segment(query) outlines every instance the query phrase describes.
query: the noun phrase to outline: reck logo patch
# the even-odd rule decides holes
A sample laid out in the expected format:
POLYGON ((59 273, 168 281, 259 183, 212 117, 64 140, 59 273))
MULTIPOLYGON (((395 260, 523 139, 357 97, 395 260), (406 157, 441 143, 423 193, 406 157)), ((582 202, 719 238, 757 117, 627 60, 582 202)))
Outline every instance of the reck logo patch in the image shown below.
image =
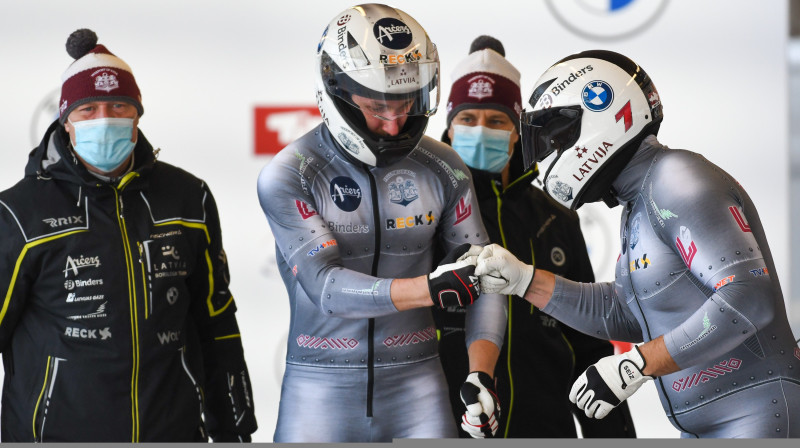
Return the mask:
POLYGON ((91 329, 71 327, 67 327, 65 330, 65 335, 69 337, 83 339, 98 339, 98 337, 102 340, 110 339, 112 336, 110 331, 110 327, 106 327, 102 329, 91 329))
POLYGON ((434 214, 430 211, 425 215, 418 215, 405 217, 401 217, 393 219, 386 219, 386 230, 411 228, 427 225, 432 225, 435 220, 434 214))

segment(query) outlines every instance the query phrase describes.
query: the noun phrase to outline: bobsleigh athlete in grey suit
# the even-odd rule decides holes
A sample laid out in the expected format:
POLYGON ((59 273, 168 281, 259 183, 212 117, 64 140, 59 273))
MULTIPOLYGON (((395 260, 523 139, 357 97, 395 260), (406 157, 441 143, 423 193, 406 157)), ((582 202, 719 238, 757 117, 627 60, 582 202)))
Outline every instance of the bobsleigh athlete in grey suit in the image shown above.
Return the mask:
POLYGON ((467 254, 467 261, 454 261, 473 244, 488 244, 468 169, 451 148, 423 135, 429 117, 438 106, 439 64, 436 49, 421 26, 403 11, 376 4, 352 7, 337 15, 325 30, 317 55, 317 99, 324 123, 283 149, 261 172, 258 182, 258 196, 276 241, 276 258, 290 299, 291 321, 275 442, 390 442, 395 438, 431 438, 456 437, 456 428, 451 416, 447 385, 438 355, 438 340, 430 307, 467 307, 469 370, 464 372, 464 400, 470 413, 463 418, 476 438, 496 432, 497 405, 491 382, 505 327, 505 298, 495 294, 480 295, 474 271, 477 253, 467 254), (437 244, 450 253, 435 271, 434 249, 437 244))
POLYGON ((646 382, 655 379, 664 411, 683 437, 768 438, 800 437, 800 350, 789 326, 780 285, 767 240, 754 204, 736 179, 695 152, 667 148, 655 139, 663 117, 660 97, 646 71, 626 57, 613 52, 596 50, 569 56, 549 68, 539 79, 529 102, 533 109, 522 114, 523 144, 528 164, 557 153, 544 179, 547 192, 561 203, 574 209, 584 203, 603 200, 611 206, 622 203, 621 246, 614 283, 575 283, 520 262, 499 246, 487 246, 479 257, 477 270, 483 291, 518 294, 562 322, 593 336, 642 344, 627 353, 604 358, 586 370, 573 386, 569 398, 590 417, 602 418, 646 382))

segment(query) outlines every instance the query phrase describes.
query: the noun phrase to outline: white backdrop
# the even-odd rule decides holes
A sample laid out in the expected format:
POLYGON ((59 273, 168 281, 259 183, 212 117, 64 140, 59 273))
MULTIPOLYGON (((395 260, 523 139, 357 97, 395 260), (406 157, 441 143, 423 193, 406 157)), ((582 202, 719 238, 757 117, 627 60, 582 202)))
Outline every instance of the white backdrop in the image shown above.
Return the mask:
MULTIPOLYGON (((256 176, 270 158, 253 155, 253 108, 257 105, 313 105, 312 77, 315 48, 328 21, 353 2, 340 0, 308 0, 297 2, 235 0, 198 2, 189 0, 118 2, 79 0, 60 2, 0 0, 0 189, 8 188, 21 178, 28 153, 53 116, 61 74, 72 61, 63 48, 68 34, 84 26, 97 32, 101 42, 131 65, 143 95, 145 113, 139 125, 163 160, 183 167, 208 181, 218 201, 247 361, 250 368, 260 428, 253 440, 271 442, 276 418, 288 321, 288 301, 274 262, 274 242, 255 195, 256 176)), ((601 19, 608 0, 558 0, 558 4, 596 12, 574 23, 558 21, 545 0, 512 0, 441 2, 426 0, 398 0, 392 3, 418 19, 439 48, 443 77, 441 109, 446 102, 453 66, 466 55, 471 40, 479 34, 492 34, 504 43, 508 59, 522 71, 523 98, 527 98, 538 75, 550 64, 567 55, 587 49, 602 48, 618 51, 637 61, 653 77, 664 103, 665 119, 659 139, 670 146, 700 152, 735 176, 755 200, 766 228, 786 295, 789 291, 787 75, 785 49, 788 33, 787 1, 728 0, 632 1, 629 11, 651 2, 665 5, 656 20, 624 38, 613 40, 587 37, 624 31, 634 20, 613 23, 601 19)), ((618 212, 601 205, 582 207, 592 257, 599 279, 611 281, 618 248, 618 212)), ((640 437, 675 437, 678 433, 666 422, 652 387, 645 387, 630 400, 640 437)), ((446 117, 442 111, 429 122, 428 135, 440 137, 446 117)))

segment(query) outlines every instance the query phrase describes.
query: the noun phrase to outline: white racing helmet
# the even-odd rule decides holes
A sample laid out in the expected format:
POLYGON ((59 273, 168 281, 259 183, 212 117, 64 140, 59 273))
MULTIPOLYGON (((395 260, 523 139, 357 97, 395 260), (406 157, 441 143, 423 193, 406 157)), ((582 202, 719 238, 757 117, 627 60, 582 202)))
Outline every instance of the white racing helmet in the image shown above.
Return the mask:
MULTIPOLYGON (((424 134, 428 119, 436 111, 439 100, 439 60, 436 48, 423 28, 411 17, 401 10, 380 4, 365 4, 352 7, 335 16, 325 29, 317 49, 316 95, 320 113, 333 138, 345 149, 347 154, 358 161, 373 166, 387 166, 408 155, 415 147, 424 134), (403 113, 408 117, 398 136, 377 136, 367 129, 364 116, 352 98, 353 94, 380 101, 404 101, 403 113)), ((374 111, 367 112, 379 118, 388 119, 374 111)))
POLYGON ((655 87, 646 72, 634 62, 621 54, 603 50, 592 50, 569 56, 550 67, 537 81, 529 102, 533 109, 522 112, 521 128, 524 162, 526 167, 547 157, 553 152, 557 154, 544 177, 545 191, 560 203, 572 209, 578 209, 582 204, 604 200, 611 208, 617 204, 611 185, 647 135, 656 134, 663 117, 660 99, 655 87))

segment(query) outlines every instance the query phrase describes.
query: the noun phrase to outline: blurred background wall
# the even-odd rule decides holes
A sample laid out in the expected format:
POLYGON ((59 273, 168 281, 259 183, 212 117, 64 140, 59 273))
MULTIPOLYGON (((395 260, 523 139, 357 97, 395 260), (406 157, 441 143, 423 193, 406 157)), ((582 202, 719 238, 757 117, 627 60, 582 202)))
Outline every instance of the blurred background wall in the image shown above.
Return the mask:
MULTIPOLYGON (((324 27, 336 14, 354 3, 349 0, 308 0, 297 2, 238 0, 196 2, 188 0, 119 2, 80 0, 61 2, 0 0, 0 189, 8 188, 21 178, 28 154, 56 114, 61 74, 72 61, 63 48, 68 34, 79 28, 93 28, 102 43, 132 67, 143 96, 145 111, 139 127, 153 145, 161 148, 160 159, 184 168, 209 182, 218 202, 247 360, 250 368, 260 428, 253 441, 271 442, 276 418, 288 326, 288 300, 274 260, 274 241, 256 199, 256 176, 271 157, 255 150, 276 150, 317 123, 313 90, 314 53, 324 27)), ((427 134, 438 140, 445 126, 445 105, 454 66, 467 54, 470 42, 479 34, 492 34, 504 43, 508 59, 522 71, 523 98, 529 97, 535 80, 549 65, 569 54, 598 47, 621 52, 639 63, 654 78, 664 105, 665 119, 658 137, 668 146, 700 152, 732 174, 752 195, 767 231, 796 335, 800 335, 800 293, 792 280, 800 275, 800 235, 790 232, 790 223, 800 221, 797 203, 800 192, 800 23, 800 0, 691 0, 561 0, 432 2, 428 0, 398 0, 392 3, 417 18, 439 48, 442 74, 441 111, 431 119, 427 134)), ((619 208, 611 210, 595 203, 580 210, 597 279, 611 281, 619 244, 619 208)), ((630 400, 639 437, 669 438, 678 436, 663 414, 651 382, 630 400)))

